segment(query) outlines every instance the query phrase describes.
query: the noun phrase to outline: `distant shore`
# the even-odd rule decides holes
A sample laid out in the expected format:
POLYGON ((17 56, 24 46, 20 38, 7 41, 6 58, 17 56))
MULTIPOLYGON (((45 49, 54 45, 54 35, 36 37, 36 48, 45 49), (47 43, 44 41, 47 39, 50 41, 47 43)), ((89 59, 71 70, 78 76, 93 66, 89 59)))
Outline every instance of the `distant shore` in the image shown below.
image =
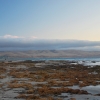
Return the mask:
POLYGON ((100 57, 100 51, 89 51, 75 50, 32 50, 30 51, 8 51, 0 52, 0 57, 3 59, 12 58, 10 57, 15 58, 25 58, 23 59, 28 58, 38 58, 36 59, 41 58, 95 58, 100 57))

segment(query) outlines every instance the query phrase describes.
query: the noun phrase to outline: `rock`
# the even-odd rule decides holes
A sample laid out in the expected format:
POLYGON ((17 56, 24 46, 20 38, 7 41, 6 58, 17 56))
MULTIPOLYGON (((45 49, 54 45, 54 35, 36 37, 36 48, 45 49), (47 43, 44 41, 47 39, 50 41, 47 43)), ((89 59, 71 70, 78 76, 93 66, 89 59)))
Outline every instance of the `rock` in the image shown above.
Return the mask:
POLYGON ((71 98, 70 100, 77 100, 75 98, 71 98))

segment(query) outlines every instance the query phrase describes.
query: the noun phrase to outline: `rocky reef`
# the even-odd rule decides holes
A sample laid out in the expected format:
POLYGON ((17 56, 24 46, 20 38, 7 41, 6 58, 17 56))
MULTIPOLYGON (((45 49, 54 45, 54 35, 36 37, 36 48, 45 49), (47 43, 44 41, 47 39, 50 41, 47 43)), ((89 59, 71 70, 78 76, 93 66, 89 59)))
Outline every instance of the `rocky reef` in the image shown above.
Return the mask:
POLYGON ((85 98, 92 100, 91 97, 94 98, 96 97, 98 99, 100 96, 100 91, 94 93, 83 87, 94 86, 99 86, 100 82, 100 66, 88 67, 90 66, 85 66, 81 64, 74 64, 77 62, 65 61, 22 61, 18 62, 1 62, 0 65, 0 90, 1 94, 0 96, 1 100, 24 100, 80 100, 78 97, 82 98, 80 97, 84 94, 84 98, 82 100, 85 100, 85 98))

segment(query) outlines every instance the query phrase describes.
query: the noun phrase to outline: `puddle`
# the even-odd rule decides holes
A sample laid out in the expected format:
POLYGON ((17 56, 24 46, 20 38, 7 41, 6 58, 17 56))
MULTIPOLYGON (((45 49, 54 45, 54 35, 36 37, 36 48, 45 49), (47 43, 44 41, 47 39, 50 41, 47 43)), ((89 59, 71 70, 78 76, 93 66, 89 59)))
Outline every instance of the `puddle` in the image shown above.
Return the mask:
POLYGON ((89 61, 84 63, 82 63, 86 66, 93 66, 100 65, 100 62, 94 62, 96 63, 89 61))
POLYGON ((100 85, 94 86, 91 85, 91 86, 82 87, 81 89, 85 90, 90 93, 93 94, 100 94, 100 85))
POLYGON ((65 98, 62 100, 70 100, 70 98, 75 98, 77 100, 100 100, 100 96, 87 95, 79 95, 73 94, 71 95, 67 93, 62 93, 61 95, 65 98), (64 97, 67 96, 69 97, 64 97))
POLYGON ((89 93, 94 94, 92 95, 96 94, 100 94, 100 85, 92 86, 93 85, 80 88, 78 85, 73 85, 75 86, 69 86, 68 88, 76 89, 85 90, 89 93))

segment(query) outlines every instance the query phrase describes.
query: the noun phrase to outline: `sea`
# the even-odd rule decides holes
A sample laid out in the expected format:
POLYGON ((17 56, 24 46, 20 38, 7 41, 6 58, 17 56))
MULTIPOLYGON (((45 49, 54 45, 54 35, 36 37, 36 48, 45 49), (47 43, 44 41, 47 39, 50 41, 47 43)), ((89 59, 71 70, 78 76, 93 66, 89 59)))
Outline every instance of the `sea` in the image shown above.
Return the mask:
POLYGON ((38 61, 42 61, 46 60, 44 61, 53 60, 62 61, 60 60, 67 61, 100 61, 100 57, 96 57, 82 58, 83 57, 79 58, 74 58, 76 57, 72 58, 27 58, 13 57, 0 57, 0 61, 23 61, 27 60, 38 61))

